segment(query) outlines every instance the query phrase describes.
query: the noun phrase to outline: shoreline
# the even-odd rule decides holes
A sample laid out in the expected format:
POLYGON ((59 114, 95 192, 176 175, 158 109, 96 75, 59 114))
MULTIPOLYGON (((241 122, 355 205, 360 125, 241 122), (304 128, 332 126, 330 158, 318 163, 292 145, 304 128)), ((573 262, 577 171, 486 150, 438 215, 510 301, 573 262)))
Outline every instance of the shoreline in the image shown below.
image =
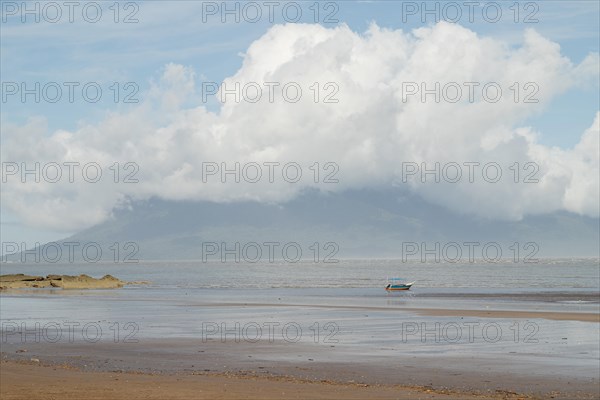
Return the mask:
POLYGON ((147 386, 167 388, 154 398, 189 398, 194 392, 206 394, 206 398, 399 398, 464 399, 487 398, 533 398, 600 399, 598 353, 599 315, 594 292, 560 294, 566 302, 549 302, 554 295, 536 292, 514 301, 498 301, 498 293, 482 302, 481 295, 443 297, 381 295, 375 290, 334 290, 314 288, 292 290, 230 290, 158 288, 137 286, 116 291, 96 290, 38 290, 0 294, 2 318, 2 375, 16 377, 2 393, 2 398, 51 398, 41 385, 38 392, 25 394, 25 385, 33 386, 31 378, 18 378, 25 373, 53 385, 55 398, 82 398, 84 393, 74 391, 79 379, 86 391, 104 393, 104 397, 136 399, 134 392, 147 386), (123 385, 118 392, 105 392, 113 381, 123 385), (61 387, 51 383, 57 381, 65 382, 61 387))

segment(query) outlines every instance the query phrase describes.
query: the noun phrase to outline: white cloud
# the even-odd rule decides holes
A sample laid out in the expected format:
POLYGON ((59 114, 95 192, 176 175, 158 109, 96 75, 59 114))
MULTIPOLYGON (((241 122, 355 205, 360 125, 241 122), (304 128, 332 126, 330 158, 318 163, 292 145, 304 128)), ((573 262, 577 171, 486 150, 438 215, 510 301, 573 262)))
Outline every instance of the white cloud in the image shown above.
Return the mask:
MULTIPOLYGON (((592 55, 577 67, 560 53, 560 47, 531 30, 525 33, 522 45, 517 49, 454 24, 441 23, 409 33, 372 27, 362 36, 344 26, 328 29, 321 26, 292 24, 274 27, 248 48, 240 71, 225 80, 227 87, 252 82, 298 82, 304 94, 298 103, 285 102, 277 89, 275 102, 269 102, 266 87, 259 103, 233 102, 231 95, 216 114, 198 102, 200 85, 192 68, 168 63, 160 81, 154 83, 141 104, 127 112, 113 112, 97 124, 81 125, 76 131, 47 133, 43 118, 32 118, 25 126, 4 125, 2 153, 3 161, 38 162, 92 161, 101 164, 106 177, 93 185, 77 178, 75 182, 21 184, 12 177, 3 185, 2 204, 30 224, 55 229, 76 230, 104 221, 115 207, 128 201, 153 197, 222 201, 248 199, 273 202, 287 201, 309 186, 331 191, 404 185, 427 200, 460 212, 501 219, 518 219, 525 215, 563 210, 598 217, 598 181, 598 116, 574 149, 550 148, 537 143, 538 132, 521 125, 525 118, 542 111, 549 101, 573 86, 596 78, 597 55, 592 55), (297 162, 303 166, 304 179, 293 185, 278 177, 272 184, 265 177, 258 183, 223 184, 214 178, 202 183, 202 162, 297 162), (479 169, 472 184, 464 176, 459 183, 402 182, 402 162, 433 163, 495 162, 501 165, 504 178, 495 184, 484 181, 479 169), (481 82, 476 94, 486 82, 495 82, 503 89, 502 99, 494 104, 482 100, 436 103, 430 95, 425 103, 414 96, 404 103, 402 91, 407 82, 426 82, 432 88, 435 82, 481 82), (338 184, 314 184, 309 166, 315 162, 339 164, 338 184), (139 164, 138 183, 113 183, 111 165, 130 161, 139 164), (340 88, 334 104, 315 103, 309 86, 333 82, 340 88), (539 166, 538 183, 522 183, 530 169, 522 169, 529 162, 539 166), (535 83, 537 103, 523 103, 524 96, 535 91, 522 86, 528 82, 535 83), (519 183, 513 183, 510 167, 517 161, 520 167, 519 183), (520 101, 514 102, 514 92, 508 88, 516 82, 520 84, 520 101)), ((327 171, 321 170, 320 181, 327 171)))

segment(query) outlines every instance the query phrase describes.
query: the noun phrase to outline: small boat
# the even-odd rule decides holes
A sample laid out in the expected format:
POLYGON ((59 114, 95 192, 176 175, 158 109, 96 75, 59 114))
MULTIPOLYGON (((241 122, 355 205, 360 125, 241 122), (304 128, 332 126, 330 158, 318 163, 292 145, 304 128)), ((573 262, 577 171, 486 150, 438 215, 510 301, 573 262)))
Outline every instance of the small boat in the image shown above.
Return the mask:
POLYGON ((409 290, 411 287, 415 282, 406 283, 402 282, 404 280, 401 278, 390 278, 385 288, 386 291, 392 291, 409 290))

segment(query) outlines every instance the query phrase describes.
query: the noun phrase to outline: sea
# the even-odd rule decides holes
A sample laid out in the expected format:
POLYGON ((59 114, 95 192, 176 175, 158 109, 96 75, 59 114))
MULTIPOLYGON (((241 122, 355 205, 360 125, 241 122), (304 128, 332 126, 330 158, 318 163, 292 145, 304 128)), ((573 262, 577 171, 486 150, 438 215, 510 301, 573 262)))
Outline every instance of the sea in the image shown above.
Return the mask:
POLYGON ((390 259, 366 259, 340 260, 335 263, 318 263, 303 261, 292 263, 282 261, 254 263, 183 261, 140 261, 133 263, 94 263, 46 264, 0 263, 0 274, 22 273, 35 275, 62 274, 76 275, 83 274, 98 277, 109 274, 125 281, 144 281, 147 288, 252 288, 256 289, 279 288, 382 288, 388 278, 400 278, 415 283, 415 290, 442 289, 518 289, 527 291, 536 290, 584 290, 598 291, 600 287, 600 258, 595 258, 543 259, 530 263, 514 263, 509 260, 493 263, 480 261, 455 263, 415 262, 390 259))

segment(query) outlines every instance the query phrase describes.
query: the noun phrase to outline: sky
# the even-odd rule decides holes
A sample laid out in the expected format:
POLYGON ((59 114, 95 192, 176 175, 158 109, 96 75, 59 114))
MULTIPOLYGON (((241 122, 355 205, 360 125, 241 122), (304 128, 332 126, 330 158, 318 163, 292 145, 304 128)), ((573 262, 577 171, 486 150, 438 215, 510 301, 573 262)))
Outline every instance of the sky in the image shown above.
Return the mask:
POLYGON ((459 2, 424 2, 371 1, 315 2, 227 2, 227 7, 240 13, 227 13, 222 2, 174 1, 114 2, 80 2, 74 9, 50 7, 44 2, 2 2, 1 32, 2 108, 0 115, 2 171, 1 240, 32 243, 58 239, 106 220, 115 207, 128 207, 133 201, 157 196, 171 200, 188 200, 285 202, 310 187, 328 191, 405 185, 428 202, 444 205, 452 212, 465 212, 492 219, 517 220, 526 215, 566 211, 598 218, 599 5, 598 1, 478 2, 470 9, 459 2), (283 178, 270 182, 225 184, 202 175, 215 164, 290 162, 301 164, 305 179, 293 184, 283 178), (407 168, 439 162, 444 164, 471 162, 501 164, 505 179, 491 183, 483 178, 455 183, 422 182, 413 175, 406 179, 407 168), (465 82, 496 83, 504 90, 498 103, 487 102, 478 90, 475 101, 437 102, 406 91, 424 82, 457 83, 465 94, 465 82), (58 182, 27 182, 11 168, 38 163, 49 168, 75 162, 73 183, 64 177, 58 182), (210 91, 217 84, 259 85, 265 95, 256 103, 226 99, 223 103, 210 91), (274 102, 267 99, 264 82, 295 83, 304 90, 300 101, 291 103, 276 89, 274 102), (517 184, 506 178, 515 162, 521 172, 535 171, 536 184, 517 184), (81 177, 81 165, 98 162, 104 178, 92 183, 81 177), (305 178, 315 162, 322 173, 337 170, 336 184, 305 178), (24 86, 35 93, 22 96, 24 86))

